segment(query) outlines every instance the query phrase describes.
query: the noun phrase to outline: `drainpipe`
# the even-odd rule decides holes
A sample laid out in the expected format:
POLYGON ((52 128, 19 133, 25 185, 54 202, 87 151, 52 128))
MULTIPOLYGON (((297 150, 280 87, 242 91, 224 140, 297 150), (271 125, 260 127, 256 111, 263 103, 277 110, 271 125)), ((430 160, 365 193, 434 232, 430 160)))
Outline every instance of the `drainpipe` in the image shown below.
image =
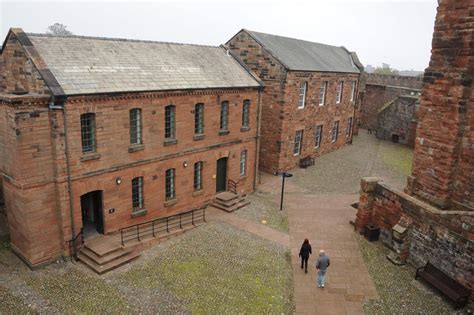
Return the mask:
POLYGON ((256 190, 257 182, 257 177, 259 173, 259 161, 260 143, 261 121, 261 112, 262 108, 261 101, 261 95, 263 90, 263 86, 259 88, 258 93, 257 115, 257 126, 256 143, 255 164, 254 166, 255 170, 253 186, 253 190, 256 190))
MULTIPOLYGON (((64 133, 65 141, 66 166, 68 186, 69 204, 70 211, 71 229, 71 238, 72 240, 76 237, 74 218, 74 207, 73 202, 72 183, 70 167, 70 159, 69 150, 67 120, 67 111, 65 106, 66 98, 65 96, 59 98, 53 97, 53 98, 49 106, 50 109, 62 110, 63 114, 64 133)), ((76 259, 77 257, 76 247, 72 246, 73 248, 73 254, 76 259)))

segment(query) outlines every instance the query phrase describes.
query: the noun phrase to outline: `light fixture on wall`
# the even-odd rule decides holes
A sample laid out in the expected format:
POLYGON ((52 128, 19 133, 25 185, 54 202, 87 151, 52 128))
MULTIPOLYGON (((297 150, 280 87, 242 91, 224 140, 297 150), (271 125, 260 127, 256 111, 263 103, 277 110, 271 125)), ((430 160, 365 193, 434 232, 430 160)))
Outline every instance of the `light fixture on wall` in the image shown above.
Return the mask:
POLYGON ((188 161, 184 161, 183 164, 183 166, 185 169, 188 165, 188 161))
POLYGON ((117 185, 119 185, 123 182, 122 181, 121 177, 117 177, 116 180, 115 179, 117 185))

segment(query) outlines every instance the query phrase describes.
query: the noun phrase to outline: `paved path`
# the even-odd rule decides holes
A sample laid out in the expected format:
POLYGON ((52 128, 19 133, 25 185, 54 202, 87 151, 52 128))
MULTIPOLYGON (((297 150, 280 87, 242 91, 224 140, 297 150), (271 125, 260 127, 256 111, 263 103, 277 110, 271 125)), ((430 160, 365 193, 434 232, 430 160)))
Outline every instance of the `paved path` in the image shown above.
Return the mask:
POLYGON ((210 221, 214 220, 218 220, 232 225, 242 230, 244 230, 261 237, 270 240, 286 247, 290 247, 290 236, 287 234, 261 224, 239 217, 232 213, 228 213, 222 210, 209 206, 206 210, 206 220, 210 221))

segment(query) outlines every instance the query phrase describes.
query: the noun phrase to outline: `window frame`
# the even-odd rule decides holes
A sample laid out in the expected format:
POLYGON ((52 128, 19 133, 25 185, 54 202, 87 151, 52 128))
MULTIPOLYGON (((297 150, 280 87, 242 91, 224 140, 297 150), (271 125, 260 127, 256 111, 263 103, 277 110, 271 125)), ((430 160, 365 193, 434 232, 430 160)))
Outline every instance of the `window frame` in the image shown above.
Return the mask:
POLYGON ((305 108, 306 102, 305 102, 307 91, 307 81, 301 81, 299 85, 298 96, 298 109, 302 109, 305 108), (304 84, 304 89, 303 87, 304 84), (303 88, 303 92, 302 90, 303 88))
POLYGON ((319 106, 324 106, 325 104, 326 98, 326 94, 328 83, 328 81, 323 81, 320 86, 319 97, 319 106), (321 95, 321 91, 322 93, 322 98, 321 95))
POLYGON ((304 130, 302 129, 295 131, 295 136, 294 140, 293 153, 294 156, 298 156, 301 155, 303 139, 303 136, 304 130), (297 148, 297 153, 296 151, 297 148), (298 143, 298 145, 296 144, 298 143), (301 136, 298 136, 299 135, 301 136), (298 142, 297 141, 298 139, 298 142))
POLYGON ((339 125, 339 121, 334 121, 333 127, 332 130, 332 143, 333 143, 337 142, 338 136, 339 125))
POLYGON ((339 81, 337 82, 336 91, 336 104, 340 104, 342 102, 343 86, 343 81, 339 81))
POLYGON ((247 129, 250 127, 250 100, 247 99, 243 101, 242 110, 242 128, 247 129))
POLYGON ((134 213, 144 209, 144 183, 143 178, 141 175, 140 177, 136 177, 132 179, 132 213, 134 213))
POLYGON ((81 145, 82 153, 85 154, 92 153, 96 152, 97 148, 96 137, 96 130, 95 113, 89 113, 91 112, 80 115, 81 131, 81 145), (87 134, 87 139, 86 137, 87 134))
POLYGON ((203 161, 199 161, 195 163, 194 164, 194 179, 193 183, 194 191, 200 191, 203 189, 202 180, 203 165, 203 161))
POLYGON ((141 145, 143 144, 142 131, 142 109, 140 108, 134 108, 129 111, 130 118, 130 145, 141 145))
POLYGON ((240 176, 245 176, 247 173, 247 162, 248 150, 242 150, 240 156, 240 162, 239 167, 240 165, 240 176))
POLYGON ((229 129, 229 103, 228 101, 224 101, 221 103, 220 112, 220 131, 228 131, 229 129))
POLYGON ((176 106, 172 104, 170 104, 165 107, 165 113, 164 118, 165 122, 164 131, 164 136, 165 140, 175 140, 176 138, 176 106))
POLYGON ((347 125, 346 130, 346 138, 350 137, 351 133, 352 133, 353 117, 350 117, 349 116, 347 125))
POLYGON ((315 148, 320 148, 322 139, 323 129, 323 125, 318 125, 316 126, 315 135, 315 148))
POLYGON ((176 199, 175 180, 176 175, 175 172, 175 168, 170 168, 172 169, 167 169, 165 172, 165 201, 168 201, 176 199))
POLYGON ((196 103, 195 106, 194 117, 195 115, 194 124, 194 134, 197 135, 203 135, 204 133, 204 104, 202 103, 196 103))
POLYGON ((352 81, 351 86, 351 94, 350 101, 353 102, 355 101, 355 97, 356 85, 356 81, 352 81))

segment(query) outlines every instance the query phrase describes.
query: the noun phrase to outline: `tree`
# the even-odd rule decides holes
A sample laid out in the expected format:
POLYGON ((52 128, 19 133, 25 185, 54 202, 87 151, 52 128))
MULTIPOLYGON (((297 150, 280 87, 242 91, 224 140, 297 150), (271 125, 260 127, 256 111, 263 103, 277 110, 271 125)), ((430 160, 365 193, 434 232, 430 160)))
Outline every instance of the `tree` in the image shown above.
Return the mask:
POLYGON ((398 75, 399 73, 399 71, 390 67, 388 64, 383 63, 382 66, 383 67, 376 67, 376 69, 372 72, 376 74, 391 75, 398 75))
POLYGON ((66 36, 74 34, 68 30, 67 31, 67 26, 60 23, 55 23, 55 24, 48 26, 48 30, 47 33, 54 36, 66 36))

